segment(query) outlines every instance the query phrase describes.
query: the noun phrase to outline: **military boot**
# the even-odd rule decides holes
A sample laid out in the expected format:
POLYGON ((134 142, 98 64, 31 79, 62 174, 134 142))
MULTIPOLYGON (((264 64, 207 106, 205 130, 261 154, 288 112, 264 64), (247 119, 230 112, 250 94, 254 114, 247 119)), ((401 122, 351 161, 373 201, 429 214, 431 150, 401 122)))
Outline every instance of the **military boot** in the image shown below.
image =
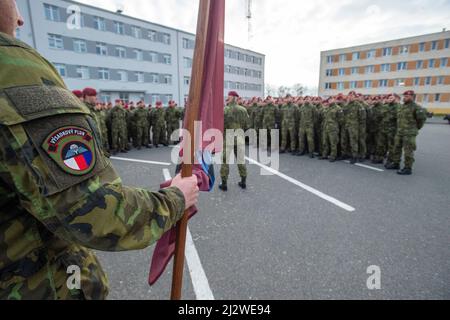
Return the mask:
POLYGON ((308 156, 312 159, 315 158, 314 154, 312 153, 308 156))
POLYGON ((351 164, 353 165, 357 163, 357 158, 351 158, 350 163, 351 164))
POLYGON ((304 156, 305 154, 305 153, 303 150, 302 152, 298 152, 297 155, 298 156, 304 156))
POLYGON ((398 170, 400 169, 400 165, 399 164, 389 163, 390 164, 386 164, 385 167, 388 170, 398 170))
POLYGON ((241 177, 241 182, 238 183, 239 187, 243 188, 241 189, 246 189, 246 177, 241 177))
POLYGON ((405 168, 397 172, 398 175, 410 175, 412 174, 412 170, 410 168, 406 168, 405 166, 405 168))
POLYGON ((228 191, 227 182, 226 180, 222 180, 222 182, 219 186, 219 189, 225 192, 227 192, 228 191))

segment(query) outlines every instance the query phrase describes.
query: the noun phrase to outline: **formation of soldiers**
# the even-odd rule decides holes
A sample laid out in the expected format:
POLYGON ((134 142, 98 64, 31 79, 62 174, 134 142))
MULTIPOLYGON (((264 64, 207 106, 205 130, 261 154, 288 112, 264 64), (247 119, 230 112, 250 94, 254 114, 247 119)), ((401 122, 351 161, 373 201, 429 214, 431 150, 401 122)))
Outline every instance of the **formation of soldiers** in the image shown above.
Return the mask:
POLYGON ((168 107, 164 107, 162 102, 157 101, 154 109, 151 104, 147 106, 143 101, 126 103, 121 100, 116 100, 114 104, 110 103, 101 103, 97 102, 97 93, 95 89, 86 87, 83 91, 75 90, 72 92, 85 103, 90 109, 98 125, 103 144, 103 148, 106 154, 128 153, 133 147, 139 150, 143 148, 152 148, 153 146, 157 148, 161 145, 166 146, 179 143, 179 139, 173 140, 170 139, 174 131, 180 128, 180 121, 184 116, 184 108, 179 108, 173 100, 169 101, 168 107))
MULTIPOLYGON (((270 96, 265 99, 255 98, 248 100, 238 98, 237 103, 246 108, 250 118, 250 127, 259 132, 260 129, 280 129, 280 153, 290 152, 293 156, 301 156, 308 155, 312 158, 317 157, 322 160, 327 159, 332 162, 340 160, 349 160, 352 164, 369 160, 376 164, 384 164, 387 169, 396 170, 402 175, 411 175, 414 161, 414 152, 416 148, 416 137, 426 120, 426 110, 415 103, 415 93, 411 91, 404 92, 403 104, 400 95, 394 94, 369 96, 360 94, 353 91, 346 95, 341 94, 324 99, 320 97, 294 97, 289 95, 284 98, 274 98, 270 96), (403 150, 405 161, 404 169, 400 170, 400 163, 403 150)), ((259 134, 258 141, 258 147, 262 137, 259 134)), ((270 133, 267 139, 270 147, 270 133)))

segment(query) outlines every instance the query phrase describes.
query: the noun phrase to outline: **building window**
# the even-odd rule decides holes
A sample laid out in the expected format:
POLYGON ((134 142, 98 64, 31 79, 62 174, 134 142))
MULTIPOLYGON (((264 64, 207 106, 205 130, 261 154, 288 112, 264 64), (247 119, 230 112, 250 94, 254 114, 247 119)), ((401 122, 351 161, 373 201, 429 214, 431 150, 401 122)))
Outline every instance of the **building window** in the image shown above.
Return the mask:
POLYGON ((414 86, 419 86, 420 84, 420 78, 416 77, 414 80, 414 86))
POLYGON ((150 82, 153 83, 159 83, 159 75, 155 73, 151 73, 150 76, 150 82))
POLYGON ((333 63, 333 56, 329 55, 331 56, 327 56, 327 63, 329 64, 333 63))
POLYGON ((164 75, 163 78, 163 83, 166 84, 172 84, 172 76, 170 75, 164 75))
POLYGON ((443 85, 444 83, 444 76, 439 76, 437 79, 437 85, 443 85))
POLYGON ((63 40, 61 36, 52 34, 49 34, 48 40, 49 42, 49 47, 55 49, 63 49, 63 40))
POLYGON ((171 41, 171 37, 170 34, 163 34, 162 38, 162 42, 165 44, 170 45, 171 41))
POLYGON ((351 81, 350 84, 350 88, 352 89, 356 89, 357 87, 357 81, 351 81))
POLYGON ((326 76, 328 77, 332 76, 332 69, 327 69, 326 72, 326 76))
POLYGON ((115 21, 114 24, 114 29, 116 34, 118 34, 123 35, 124 33, 124 24, 120 22, 115 21))
POLYGON ((396 79, 395 84, 397 86, 404 86, 405 84, 405 83, 404 79, 400 78, 401 79, 396 79))
POLYGON ((428 94, 424 94, 423 98, 423 102, 426 103, 430 102, 429 101, 429 95, 428 94))
POLYGON ((379 87, 387 87, 388 85, 388 80, 386 79, 382 79, 384 80, 379 80, 379 87))
POLYGON ((424 52, 425 50, 425 43, 420 43, 419 46, 419 52, 424 52))
POLYGON ((158 58, 158 54, 155 52, 151 52, 149 53, 150 61, 156 63, 158 61, 157 56, 158 58))
POLYGON ((443 68, 447 67, 448 62, 448 58, 441 58, 440 63, 440 67, 443 68))
POLYGON ((94 28, 97 30, 102 31, 106 31, 106 23, 104 18, 98 17, 94 17, 94 28))
POLYGON ((136 49, 132 52, 134 52, 136 59, 136 60, 141 61, 143 60, 143 51, 139 49, 136 49))
POLYGON ((190 84, 190 77, 184 77, 184 85, 189 86, 190 84))
POLYGON ((60 21, 59 11, 58 7, 52 5, 46 4, 44 4, 45 12, 46 19, 52 21, 60 21))
POLYGON ((325 89, 327 90, 331 89, 331 83, 325 83, 325 89))
POLYGON ((381 72, 390 72, 391 70, 391 65, 389 64, 382 64, 381 67, 381 72))
POLYGON ((435 100, 434 98, 435 102, 440 102, 441 95, 438 93, 439 94, 435 94, 435 100))
POLYGON ((140 28, 136 26, 132 26, 131 31, 132 29, 132 36, 139 39, 140 38, 142 37, 142 33, 141 28, 140 28))
POLYGON ((119 79, 119 81, 125 82, 128 81, 128 73, 125 71, 118 71, 119 79))
POLYGON ((425 85, 427 85, 427 86, 431 85, 432 78, 430 77, 426 77, 425 80, 425 85))
POLYGON ((389 48, 383 48, 383 56, 391 56, 392 54, 392 47, 387 47, 389 48))
POLYGON ((345 62, 346 59, 346 55, 344 54, 340 54, 339 57, 339 62, 345 62))
POLYGON ((126 58, 126 49, 122 47, 116 47, 116 48, 115 52, 117 57, 122 58, 126 58))
POLYGON ((372 88, 372 80, 366 80, 365 83, 365 88, 372 88))
POLYGON ((429 62, 428 67, 431 68, 435 68, 435 59, 430 59, 429 62))
POLYGON ((401 55, 405 55, 409 53, 409 46, 407 45, 402 45, 404 46, 400 46, 400 48, 399 52, 401 55))
POLYGON ((352 60, 359 60, 360 58, 360 52, 354 52, 352 55, 352 60))
POLYGON ((66 77, 67 73, 66 70, 66 66, 63 64, 54 64, 54 65, 56 69, 60 75, 62 77, 66 77))
POLYGON ((153 30, 149 30, 148 32, 148 36, 151 41, 156 41, 156 38, 157 32, 153 30))
POLYGON ((82 79, 84 80, 89 79, 89 68, 84 66, 78 66, 76 69, 77 78, 82 79))
POLYGON ((403 71, 407 69, 407 62, 399 62, 397 65, 397 70, 399 71, 403 71))
POLYGON ((101 80, 109 80, 110 78, 110 74, 109 69, 103 68, 99 68, 98 73, 98 78, 101 80))
POLYGON ((371 50, 367 51, 367 59, 375 58, 376 54, 376 50, 371 50))
POLYGON ((344 76, 345 74, 345 69, 344 68, 340 68, 339 71, 339 76, 344 76))
POLYGON ((183 48, 186 49, 194 49, 195 45, 195 41, 191 40, 192 39, 183 38, 183 48))
POLYGON ((450 39, 446 39, 445 42, 445 46, 444 44, 445 49, 449 49, 450 47, 450 39))
POLYGON ((96 54, 99 55, 106 56, 107 54, 107 48, 106 44, 102 43, 97 43, 96 46, 96 54))
POLYGON ((337 85, 337 89, 340 90, 344 90, 344 82, 338 82, 337 85))
POLYGON ((144 82, 144 73, 142 72, 136 72, 135 75, 137 79, 137 82, 142 83, 144 82))
POLYGON ((359 68, 357 67, 352 67, 351 70, 351 74, 358 74, 359 72, 359 68))
POLYGON ((164 64, 170 65, 171 63, 171 55, 166 54, 164 55, 163 56, 163 60, 164 64))
POLYGON ((100 100, 104 103, 110 103, 111 101, 111 95, 108 93, 101 93, 100 96, 100 100))
POLYGON ((431 48, 431 50, 437 50, 438 46, 438 41, 432 41, 431 48))
POLYGON ((416 62, 416 69, 422 69, 423 67, 423 62, 424 61, 420 60, 416 62))
POLYGON ((366 68, 366 72, 367 74, 372 73, 374 73, 375 69, 375 66, 373 65, 368 66, 366 68))
POLYGON ((193 60, 190 58, 184 57, 183 60, 184 60, 184 64, 185 68, 192 68, 192 64, 193 60))
POLYGON ((85 41, 83 40, 74 40, 73 42, 74 50, 75 52, 82 53, 86 53, 87 51, 87 46, 85 41))

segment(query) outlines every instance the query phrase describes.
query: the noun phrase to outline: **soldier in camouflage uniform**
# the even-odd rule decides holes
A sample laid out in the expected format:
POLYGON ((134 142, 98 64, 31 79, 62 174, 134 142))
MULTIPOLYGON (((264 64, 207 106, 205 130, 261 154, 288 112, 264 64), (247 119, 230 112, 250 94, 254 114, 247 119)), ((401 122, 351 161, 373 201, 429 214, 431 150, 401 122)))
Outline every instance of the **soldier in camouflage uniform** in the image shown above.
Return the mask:
POLYGON ((414 91, 406 91, 404 94, 404 103, 398 107, 397 114, 397 130, 395 140, 394 153, 392 157, 392 163, 386 168, 396 170, 400 168, 400 163, 403 150, 404 152, 404 168, 397 173, 400 175, 412 175, 412 167, 414 163, 414 152, 416 149, 416 138, 420 130, 425 124, 427 117, 427 110, 415 103, 415 95, 414 91))
POLYGON ((389 95, 382 107, 380 128, 378 133, 376 154, 374 159, 376 163, 382 163, 388 154, 387 164, 392 163, 392 157, 394 153, 394 148, 396 131, 397 123, 397 111, 399 106, 396 102, 396 97, 393 95, 389 95))
POLYGON ((362 94, 357 94, 357 98, 356 98, 359 103, 361 107, 360 109, 359 120, 359 162, 364 162, 367 155, 367 119, 368 105, 364 100, 364 98, 362 94))
POLYGON ((234 152, 237 159, 239 174, 241 178, 239 185, 242 189, 246 189, 247 170, 245 163, 245 135, 240 135, 234 136, 231 140, 227 135, 226 130, 247 130, 249 119, 248 113, 245 108, 237 104, 237 98, 239 97, 237 93, 233 91, 228 93, 227 105, 224 109, 224 134, 223 157, 223 161, 220 172, 222 181, 218 188, 224 191, 228 191, 228 184, 227 184, 229 173, 229 165, 231 153, 234 152))
POLYGON ((158 101, 156 104, 156 108, 152 113, 153 138, 153 142, 155 147, 158 148, 160 144, 163 144, 164 146, 168 146, 167 141, 166 134, 166 130, 165 111, 163 107, 162 102, 158 101))
POLYGON ((272 147, 271 138, 271 130, 277 129, 276 122, 277 115, 278 109, 273 98, 270 96, 265 99, 266 104, 263 108, 262 130, 263 129, 267 130, 267 134, 261 137, 261 142, 263 142, 263 147, 270 151, 272 147))
POLYGON ((128 136, 127 135, 127 112, 124 108, 122 100, 116 100, 115 106, 109 111, 107 122, 111 123, 110 124, 111 130, 111 137, 112 142, 111 144, 113 156, 119 152, 127 153, 128 136))
POLYGON ((138 108, 134 111, 133 116, 133 123, 135 126, 136 135, 135 146, 140 151, 142 147, 151 148, 146 139, 145 132, 148 127, 148 113, 143 102, 137 104, 138 108))
POLYGON ((297 148, 297 127, 299 112, 299 108, 294 102, 292 96, 287 96, 283 105, 280 110, 282 121, 281 127, 282 129, 282 140, 280 149, 280 153, 285 153, 288 148, 293 155, 297 148), (288 141, 290 141, 290 146, 288 146, 288 141))
POLYGON ((324 113, 323 142, 323 153, 320 159, 323 160, 328 159, 328 155, 331 163, 337 161, 339 138, 339 129, 342 123, 343 113, 342 109, 337 103, 336 99, 343 99, 340 97, 336 98, 331 96, 328 101, 329 106, 324 109, 324 113))
POLYGON ((258 102, 258 106, 254 112, 254 129, 256 130, 257 134, 257 147, 259 147, 262 136, 261 135, 260 130, 263 129, 263 121, 264 109, 267 104, 266 103, 266 102, 261 99, 258 102))
MULTIPOLYGON (((351 157, 351 164, 355 164, 358 160, 360 154, 359 151, 359 136, 360 116, 363 107, 356 100, 356 92, 351 92, 348 97, 349 103, 345 106, 346 111, 344 113, 344 122, 345 124, 341 133, 342 140, 346 146, 349 141, 349 150, 351 157)), ((343 147, 343 151, 347 149, 343 147)))
POLYGON ((371 137, 371 144, 367 147, 369 147, 369 153, 373 156, 372 163, 379 163, 375 158, 377 145, 379 144, 378 141, 379 136, 378 136, 380 128, 380 124, 382 120, 382 116, 383 102, 380 96, 376 96, 371 109, 370 116, 369 133, 371 137))
POLYGON ((193 177, 188 179, 175 178, 172 187, 155 192, 123 186, 110 161, 103 155, 95 121, 87 107, 68 90, 55 68, 32 48, 14 38, 17 25, 7 28, 12 21, 22 25, 14 0, 1 0, 0 5, 0 95, 0 176, 1 182, 0 193, 2 200, 0 207, 0 299, 105 299, 108 292, 108 283, 105 274, 91 249, 107 251, 122 251, 146 248, 154 243, 181 218, 186 207, 194 205, 198 196, 197 179, 193 177), (80 288, 70 289, 67 285, 70 276, 67 272, 70 266, 79 267, 81 284, 80 288))
POLYGON ((300 108, 299 117, 299 122, 298 126, 299 130, 299 149, 298 156, 302 156, 306 154, 309 154, 311 158, 314 158, 315 144, 314 133, 315 135, 316 113, 316 109, 312 102, 311 96, 305 97, 303 106, 300 108))
POLYGON ((170 102, 169 100, 169 105, 166 111, 165 117, 167 126, 167 139, 169 139, 169 142, 173 142, 173 144, 175 144, 179 142, 179 138, 173 141, 171 139, 173 133, 178 129, 180 129, 180 116, 179 111, 175 102, 176 101, 171 100, 170 102))
POLYGON ((316 103, 315 104, 315 116, 316 114, 315 121, 315 151, 318 153, 319 157, 322 156, 323 144, 322 137, 323 139, 323 101, 318 99, 316 103))

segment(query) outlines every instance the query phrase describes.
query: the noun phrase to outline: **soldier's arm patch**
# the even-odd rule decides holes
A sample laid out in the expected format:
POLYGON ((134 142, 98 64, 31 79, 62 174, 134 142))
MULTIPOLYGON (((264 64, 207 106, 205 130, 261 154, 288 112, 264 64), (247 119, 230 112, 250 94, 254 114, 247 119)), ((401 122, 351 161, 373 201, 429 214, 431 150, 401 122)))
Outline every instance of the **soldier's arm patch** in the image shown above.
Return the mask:
POLYGON ((44 141, 42 145, 43 149, 49 156, 62 170, 71 175, 80 176, 90 173, 96 165, 96 150, 95 141, 91 132, 84 128, 76 126, 65 126, 53 131, 44 141))

